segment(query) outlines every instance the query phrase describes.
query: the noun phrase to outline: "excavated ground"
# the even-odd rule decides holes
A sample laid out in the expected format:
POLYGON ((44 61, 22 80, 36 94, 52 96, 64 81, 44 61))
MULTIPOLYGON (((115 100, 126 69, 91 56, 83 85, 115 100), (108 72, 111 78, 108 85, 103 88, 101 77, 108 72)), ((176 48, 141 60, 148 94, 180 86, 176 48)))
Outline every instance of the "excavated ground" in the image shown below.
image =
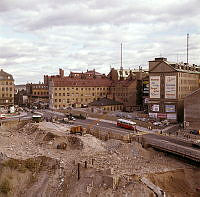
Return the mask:
POLYGON ((83 196, 111 196, 115 197, 128 196, 156 196, 156 194, 146 185, 141 182, 142 177, 146 178, 165 192, 167 196, 200 196, 200 192, 196 190, 200 185, 200 172, 199 168, 170 157, 161 152, 157 152, 151 149, 143 149, 141 145, 136 142, 128 144, 115 140, 102 141, 88 134, 83 136, 69 134, 68 128, 65 125, 46 122, 40 123, 30 123, 18 129, 0 129, 0 196, 32 197, 37 196, 48 197, 55 196, 62 197, 67 196, 72 197, 83 196), (80 176, 78 180, 78 165, 79 167, 80 176))

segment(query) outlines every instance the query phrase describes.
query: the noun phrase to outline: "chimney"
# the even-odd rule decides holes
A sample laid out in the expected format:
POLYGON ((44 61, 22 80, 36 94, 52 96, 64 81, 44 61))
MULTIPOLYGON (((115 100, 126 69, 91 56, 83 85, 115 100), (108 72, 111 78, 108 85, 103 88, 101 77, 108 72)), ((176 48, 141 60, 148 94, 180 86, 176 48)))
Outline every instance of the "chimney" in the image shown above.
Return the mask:
POLYGON ((156 60, 150 61, 149 62, 149 70, 151 70, 160 62, 167 61, 167 58, 161 57, 157 58, 154 59, 156 60))
POLYGON ((63 69, 59 69, 59 75, 62 79, 64 76, 64 70, 63 69))

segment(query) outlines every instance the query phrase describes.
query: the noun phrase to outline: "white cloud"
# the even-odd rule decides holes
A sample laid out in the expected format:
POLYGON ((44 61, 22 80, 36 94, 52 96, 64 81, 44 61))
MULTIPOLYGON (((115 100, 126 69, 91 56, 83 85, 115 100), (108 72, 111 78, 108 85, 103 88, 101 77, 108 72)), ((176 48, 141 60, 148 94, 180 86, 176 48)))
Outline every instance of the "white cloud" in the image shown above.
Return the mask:
POLYGON ((78 70, 82 71, 95 68, 101 72, 108 72, 111 64, 111 66, 120 67, 120 43, 123 42, 123 61, 124 67, 132 67, 140 65, 147 66, 149 60, 160 55, 166 56, 169 60, 174 61, 185 61, 186 43, 186 34, 190 33, 190 63, 200 64, 200 59, 199 55, 200 49, 200 24, 198 19, 200 16, 199 10, 200 0, 171 0, 165 1, 153 0, 149 1, 143 0, 81 0, 23 0, 19 1, 7 0, 0 0, 0 67, 13 74, 17 83, 21 83, 29 81, 37 82, 42 79, 43 74, 56 74, 59 67, 63 68, 68 72, 71 70, 78 70))

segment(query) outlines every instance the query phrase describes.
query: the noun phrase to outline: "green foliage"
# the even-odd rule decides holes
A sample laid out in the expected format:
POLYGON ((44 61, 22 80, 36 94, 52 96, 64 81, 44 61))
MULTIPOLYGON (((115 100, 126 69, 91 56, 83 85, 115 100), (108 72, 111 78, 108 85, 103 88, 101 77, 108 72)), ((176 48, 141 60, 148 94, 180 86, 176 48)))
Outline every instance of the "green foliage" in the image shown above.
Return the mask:
POLYGON ((7 194, 11 191, 11 187, 9 182, 6 178, 5 181, 4 179, 0 185, 0 192, 6 194, 7 194))

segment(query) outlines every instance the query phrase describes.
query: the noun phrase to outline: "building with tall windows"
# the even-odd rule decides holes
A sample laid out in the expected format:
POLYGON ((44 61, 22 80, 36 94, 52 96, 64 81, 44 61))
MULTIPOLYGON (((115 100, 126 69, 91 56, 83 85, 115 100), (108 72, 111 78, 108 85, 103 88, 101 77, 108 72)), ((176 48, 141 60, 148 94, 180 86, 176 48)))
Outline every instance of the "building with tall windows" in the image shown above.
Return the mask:
POLYGON ((3 69, 1 69, 0 72, 0 107, 6 108, 10 107, 14 105, 14 80, 12 75, 7 73, 8 72, 3 71, 3 69))
POLYGON ((175 63, 167 61, 167 58, 155 58, 155 60, 149 62, 149 102, 148 100, 149 117, 160 119, 167 119, 171 121, 183 121, 184 115, 184 98, 188 95, 195 90, 199 88, 200 84, 200 67, 196 65, 191 65, 184 63, 175 63))

